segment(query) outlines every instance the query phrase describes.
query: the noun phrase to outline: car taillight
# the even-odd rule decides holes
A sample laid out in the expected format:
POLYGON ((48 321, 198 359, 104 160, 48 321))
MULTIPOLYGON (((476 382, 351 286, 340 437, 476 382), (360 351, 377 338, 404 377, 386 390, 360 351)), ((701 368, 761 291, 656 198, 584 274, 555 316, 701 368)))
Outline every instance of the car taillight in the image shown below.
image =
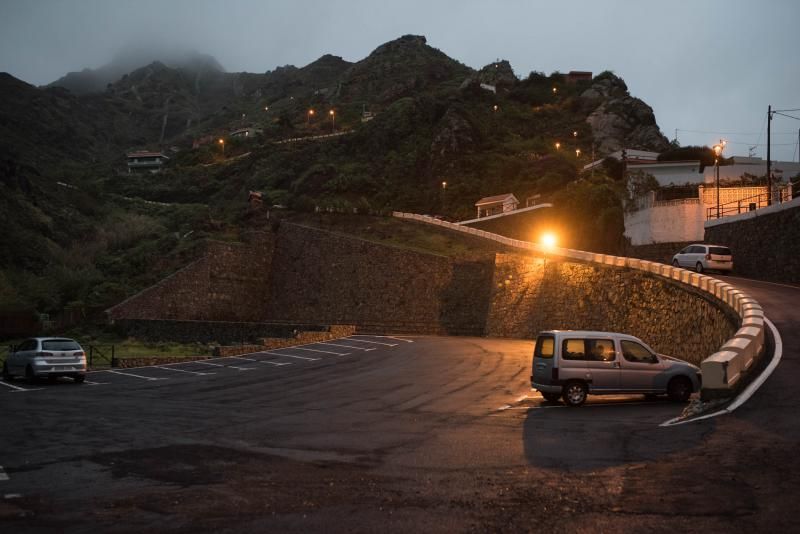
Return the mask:
POLYGON ((553 366, 551 377, 553 381, 557 381, 558 379, 558 368, 554 367, 553 366))
POLYGON ((705 257, 706 260, 711 260, 711 254, 706 254, 705 257))
POLYGON ((74 352, 73 355, 75 357, 83 357, 85 355, 84 352, 80 351, 76 352, 74 352))
POLYGON ((38 357, 48 357, 53 356, 53 353, 49 352, 40 352, 36 353, 37 358, 38 357))

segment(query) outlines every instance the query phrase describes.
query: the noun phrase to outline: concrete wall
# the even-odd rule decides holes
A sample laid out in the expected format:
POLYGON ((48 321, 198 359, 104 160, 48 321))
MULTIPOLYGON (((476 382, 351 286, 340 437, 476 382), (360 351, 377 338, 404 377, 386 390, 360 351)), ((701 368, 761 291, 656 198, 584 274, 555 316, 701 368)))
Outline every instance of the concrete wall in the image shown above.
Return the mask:
POLYGON ((698 365, 734 335, 738 326, 738 318, 719 301, 698 291, 689 290, 674 282, 660 280, 646 273, 626 268, 514 255, 498 255, 490 311, 487 322, 487 334, 500 337, 535 338, 538 332, 549 329, 577 329, 624 332, 639 337, 659 352, 680 358, 698 365))
POLYGON ((776 282, 800 284, 800 197, 792 201, 717 221, 707 221, 705 231, 705 241, 710 243, 728 246, 733 253, 735 273, 742 276, 776 282))
POLYGON ((625 237, 629 238, 633 246, 669 242, 697 242, 703 240, 703 223, 705 219, 704 206, 698 202, 671 201, 671 202, 630 213, 625 215, 625 237))

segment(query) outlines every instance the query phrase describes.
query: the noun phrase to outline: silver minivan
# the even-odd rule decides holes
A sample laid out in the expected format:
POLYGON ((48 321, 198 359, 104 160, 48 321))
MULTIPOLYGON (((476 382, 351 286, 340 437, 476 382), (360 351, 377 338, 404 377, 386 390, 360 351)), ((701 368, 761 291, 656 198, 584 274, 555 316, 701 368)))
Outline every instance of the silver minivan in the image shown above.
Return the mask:
POLYGON ((695 244, 685 247, 685 248, 673 256, 672 261, 672 266, 691 269, 695 269, 699 274, 706 270, 733 271, 733 260, 731 250, 727 247, 715 245, 695 244))
POLYGON ((692 364, 667 356, 658 354, 642 341, 634 336, 618 333, 590 331, 568 331, 553 330, 541 332, 537 338, 533 352, 531 384, 532 388, 538 390, 547 401, 556 402, 561 397, 569 406, 581 406, 589 394, 600 395, 605 394, 638 393, 649 395, 667 394, 673 401, 686 402, 692 393, 699 390, 701 385, 700 369, 692 364))
POLYGON ((54 379, 60 376, 72 377, 78 383, 84 382, 86 370, 86 359, 84 350, 76 341, 68 338, 38 337, 27 339, 12 349, 3 365, 2 373, 4 380, 9 380, 16 376, 23 376, 32 381, 39 377, 46 377, 54 379))

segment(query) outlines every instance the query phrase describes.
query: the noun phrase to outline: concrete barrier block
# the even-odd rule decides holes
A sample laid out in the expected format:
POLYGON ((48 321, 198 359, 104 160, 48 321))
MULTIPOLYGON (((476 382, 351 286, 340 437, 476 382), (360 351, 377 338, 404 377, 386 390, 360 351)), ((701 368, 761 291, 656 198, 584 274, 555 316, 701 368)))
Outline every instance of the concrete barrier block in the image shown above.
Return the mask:
POLYGON ((741 367, 736 361, 738 354, 734 352, 725 350, 715 353, 701 363, 701 368, 703 380, 703 389, 723 389, 732 387, 738 379, 741 371, 741 367))
POLYGON ((756 344, 755 340, 745 337, 735 336, 727 341, 720 350, 736 352, 742 360, 741 363, 741 369, 747 369, 751 365, 757 355, 756 344))
POLYGON ((592 262, 593 261, 597 263, 603 263, 605 255, 603 254, 593 254, 592 262))
POLYGON ((760 353, 764 345, 764 329, 752 326, 747 326, 739 329, 735 335, 737 337, 751 340, 755 345, 755 354, 757 358, 760 353))
POLYGON ((751 317, 758 317, 763 320, 765 316, 762 309, 760 308, 754 308, 745 310, 743 316, 743 320, 751 317))
POLYGON ((651 262, 650 266, 649 264, 649 269, 651 273, 657 274, 657 275, 661 273, 661 270, 662 264, 654 262, 651 262))
POLYGON ((667 278, 672 278, 672 272, 674 268, 672 266, 663 264, 660 266, 660 270, 659 274, 664 277, 667 278))
POLYGON ((686 272, 689 273, 689 284, 693 286, 693 287, 700 288, 701 275, 697 274, 698 273, 693 273, 687 270, 686 272))
POLYGON ((677 281, 681 281, 683 270, 678 268, 671 267, 670 275, 672 279, 673 279, 677 281))
POLYGON ((626 258, 624 257, 615 257, 614 264, 615 266, 620 267, 625 267, 626 265, 626 258))

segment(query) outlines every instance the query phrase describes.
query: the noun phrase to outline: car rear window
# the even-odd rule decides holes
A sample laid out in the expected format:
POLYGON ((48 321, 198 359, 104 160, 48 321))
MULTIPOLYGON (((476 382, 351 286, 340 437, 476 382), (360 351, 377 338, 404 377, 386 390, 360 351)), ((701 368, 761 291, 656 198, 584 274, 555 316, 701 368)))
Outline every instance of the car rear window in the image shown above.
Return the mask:
POLYGON ((730 256, 731 252, 729 248, 725 247, 709 247, 709 254, 730 256))
POLYGON ((554 354, 554 337, 550 336, 539 336, 536 342, 536 345, 534 353, 534 357, 545 358, 552 358, 554 354))
POLYGON ((55 340, 46 340, 42 341, 42 350, 70 351, 71 350, 82 350, 78 343, 72 340, 66 339, 57 339, 55 340))

